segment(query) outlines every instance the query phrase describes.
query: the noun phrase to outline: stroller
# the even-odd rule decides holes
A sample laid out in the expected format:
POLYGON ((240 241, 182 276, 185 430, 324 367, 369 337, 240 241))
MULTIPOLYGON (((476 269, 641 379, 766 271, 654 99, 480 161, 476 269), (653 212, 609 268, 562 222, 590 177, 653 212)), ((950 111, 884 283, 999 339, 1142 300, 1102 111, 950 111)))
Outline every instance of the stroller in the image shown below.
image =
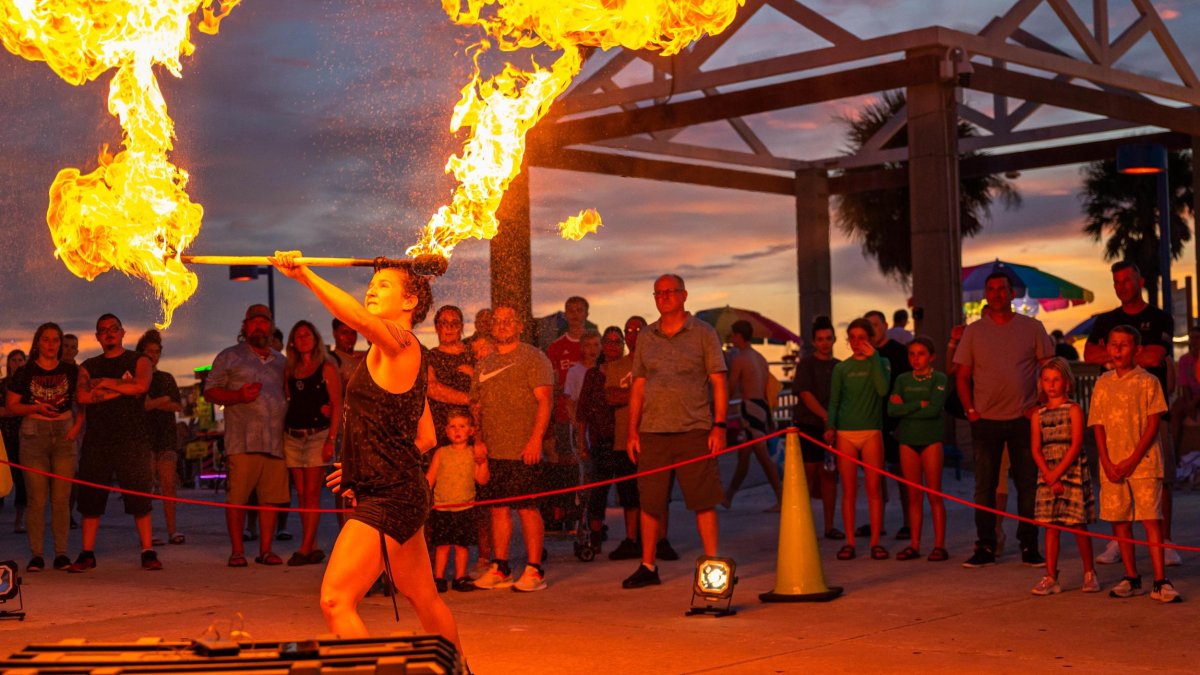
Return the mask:
POLYGON ((591 532, 590 527, 591 494, 593 490, 604 490, 607 486, 595 487, 575 492, 575 512, 580 515, 575 525, 576 538, 573 544, 574 555, 582 562, 592 562, 601 551, 603 532, 591 532))

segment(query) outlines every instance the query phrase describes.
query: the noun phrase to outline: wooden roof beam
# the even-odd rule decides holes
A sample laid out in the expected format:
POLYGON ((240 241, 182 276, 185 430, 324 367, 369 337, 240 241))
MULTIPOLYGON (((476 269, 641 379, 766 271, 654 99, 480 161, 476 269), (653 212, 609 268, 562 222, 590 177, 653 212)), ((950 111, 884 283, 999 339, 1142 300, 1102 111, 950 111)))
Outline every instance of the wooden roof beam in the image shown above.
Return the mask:
POLYGON ((549 143, 561 147, 689 126, 861 95, 916 84, 936 81, 939 76, 939 58, 929 55, 737 91, 685 101, 539 125, 530 134, 530 143, 549 143))
POLYGON ((794 195, 795 185, 795 175, 780 176, 679 162, 675 162, 582 150, 562 149, 546 149, 532 152, 527 157, 530 166, 653 180, 772 194, 794 195))
POLYGON ((1045 78, 974 63, 974 72, 965 86, 976 90, 1005 95, 1066 109, 1091 113, 1111 118, 1171 129, 1200 137, 1200 111, 1194 108, 1179 108, 1166 106, 1135 96, 1106 92, 1045 78))

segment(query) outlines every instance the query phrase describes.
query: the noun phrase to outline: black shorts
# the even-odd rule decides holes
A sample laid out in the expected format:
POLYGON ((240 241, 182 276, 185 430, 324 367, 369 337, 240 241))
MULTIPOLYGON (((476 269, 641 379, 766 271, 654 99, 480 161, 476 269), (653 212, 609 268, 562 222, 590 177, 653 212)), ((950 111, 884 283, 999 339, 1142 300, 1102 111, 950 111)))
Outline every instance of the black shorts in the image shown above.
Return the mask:
MULTIPOLYGON (((149 493, 152 488, 151 452, 149 443, 123 443, 118 444, 86 443, 81 450, 78 476, 80 480, 103 485, 112 485, 114 481, 123 489, 149 493)), ((77 496, 77 506, 80 514, 86 517, 98 517, 105 513, 109 491, 79 484, 77 496)), ((141 516, 150 513, 152 500, 148 497, 126 494, 122 494, 126 514, 141 516)))
MULTIPOLYGON (((488 459, 490 477, 486 491, 487 499, 506 499, 528 495, 541 491, 543 483, 543 471, 540 465, 527 465, 520 460, 488 459)), ((537 508, 537 499, 522 499, 490 505, 494 507, 506 507, 522 509, 529 508, 537 508)))
POLYGON ((402 487, 392 488, 385 491, 356 495, 357 504, 348 519, 360 521, 376 529, 401 544, 407 541, 422 528, 428 518, 432 502, 431 490, 425 481, 408 489, 402 487))
MULTIPOLYGON (((799 438, 803 462, 808 464, 815 463, 824 463, 826 451, 825 446, 801 436, 799 438)), ((816 425, 798 424, 797 429, 804 434, 810 436, 815 439, 823 440, 825 430, 820 426, 816 425)))
MULTIPOLYGON (((592 474, 588 482, 598 482, 632 475, 637 472, 637 467, 629 459, 625 451, 614 451, 605 446, 591 449, 592 474)), ((616 489, 620 506, 625 509, 639 508, 640 504, 636 479, 627 479, 614 484, 616 489)), ((603 520, 609 492, 609 484, 591 488, 588 498, 589 518, 603 520)))
POLYGON ((882 431, 885 464, 891 466, 897 466, 900 461, 900 442, 895 438, 896 423, 890 420, 890 418, 885 418, 884 427, 882 431))
POLYGON ((452 511, 434 509, 428 518, 431 541, 434 546, 474 546, 477 542, 477 516, 473 507, 462 510, 452 511))

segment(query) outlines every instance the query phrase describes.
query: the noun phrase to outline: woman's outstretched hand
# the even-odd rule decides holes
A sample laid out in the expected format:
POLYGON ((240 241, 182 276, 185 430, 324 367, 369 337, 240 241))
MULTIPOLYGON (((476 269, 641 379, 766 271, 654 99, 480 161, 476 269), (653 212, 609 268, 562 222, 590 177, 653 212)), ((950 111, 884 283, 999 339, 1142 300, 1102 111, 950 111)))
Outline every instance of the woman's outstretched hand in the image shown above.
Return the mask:
POLYGON ((296 259, 302 256, 302 252, 298 250, 293 251, 276 251, 275 255, 269 258, 270 262, 283 274, 288 277, 297 280, 301 278, 307 266, 296 262, 296 259))

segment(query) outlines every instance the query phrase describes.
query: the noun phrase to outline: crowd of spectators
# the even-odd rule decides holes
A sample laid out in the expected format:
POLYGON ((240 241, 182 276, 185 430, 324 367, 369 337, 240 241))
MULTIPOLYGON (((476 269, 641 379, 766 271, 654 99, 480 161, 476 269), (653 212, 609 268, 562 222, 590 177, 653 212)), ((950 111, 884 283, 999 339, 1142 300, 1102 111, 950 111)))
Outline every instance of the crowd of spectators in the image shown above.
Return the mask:
MULTIPOLYGON (((779 502, 782 488, 775 462, 762 438, 772 431, 778 386, 745 321, 733 325, 726 354, 714 329, 687 312, 684 279, 668 273, 654 281, 655 322, 636 316, 598 332, 588 321, 588 300, 571 296, 562 311, 565 326, 543 351, 525 341, 534 322, 509 305, 479 310, 471 337, 464 337, 464 310, 445 304, 433 314, 437 344, 425 350, 427 402, 437 442, 422 464, 434 509, 427 528, 438 592, 509 588, 527 593, 546 589, 545 531, 572 531, 599 552, 608 539, 608 489, 471 508, 472 500, 507 499, 624 476, 707 455, 710 459, 615 485, 624 527, 607 557, 642 562, 622 584, 631 589, 660 583, 656 561, 679 558, 667 539, 667 504, 677 482, 707 555, 718 554, 718 504, 729 509, 755 458, 779 502), (730 400, 745 439, 731 483, 723 487, 714 457, 727 443, 730 400), (514 509, 521 525, 520 569, 512 553, 514 509)), ((1200 408, 1195 362, 1200 330, 1180 366, 1181 387, 1168 424, 1159 424, 1171 386, 1171 317, 1144 302, 1138 269, 1122 262, 1112 269, 1120 307, 1097 318, 1082 360, 1105 365, 1086 419, 1074 394, 1070 362, 1080 357, 1058 332, 1049 336, 1040 322, 1012 311, 1013 282, 1001 272, 988 277, 981 319, 952 331, 940 372, 935 342, 908 330, 908 312, 870 312, 847 323, 850 358, 835 359, 836 328, 827 316, 809 326, 807 354, 796 364, 794 424, 805 434, 801 448, 809 494, 820 502, 824 538, 849 541, 836 553, 839 561, 857 558, 856 537, 868 538, 869 558, 887 560, 884 468, 905 478, 895 486, 902 518, 896 560, 948 561, 946 510, 940 496, 948 413, 969 421, 974 460, 976 544, 963 567, 992 566, 1002 554, 1004 531, 990 508, 1003 508, 1010 474, 1020 516, 1076 529, 1085 570, 1083 591, 1099 591, 1086 530, 1096 511, 1126 538, 1134 519, 1144 524, 1151 541, 1171 541, 1171 485, 1182 421, 1200 408), (869 523, 856 528, 859 465, 862 461, 869 523), (932 548, 922 554, 924 502, 932 519, 932 548), (1099 449, 1090 462, 1082 436, 1090 426, 1099 449), (834 526, 840 485, 842 530, 834 526)), ((0 427, 11 460, 45 472, 174 496, 178 464, 175 418, 182 406, 172 377, 158 369, 163 337, 150 330, 128 351, 120 319, 105 313, 95 327, 102 353, 77 365, 78 339, 50 323, 37 328, 29 353, 9 352, 0 427)), ((266 306, 252 304, 243 316, 237 343, 217 354, 204 386, 205 399, 224 408, 223 448, 229 505, 283 506, 318 509, 323 484, 339 453, 344 390, 364 359, 355 330, 334 318, 328 349, 316 324, 299 320, 280 345, 274 316, 266 306)), ((68 483, 16 472, 15 528, 30 535, 30 572, 45 568, 45 511, 50 507, 54 568, 81 573, 97 565, 94 549, 108 492, 84 486, 76 490, 83 548, 73 563, 66 554, 72 492, 68 483)), ((244 509, 226 509, 231 567, 248 566, 244 543, 258 539, 257 564, 285 564, 273 548, 277 511, 267 508, 250 527, 244 509)), ((124 509, 135 520, 143 569, 161 569, 155 546, 185 543, 172 501, 164 502, 165 538, 153 537, 150 499, 125 494, 124 509)), ((1016 531, 1022 564, 1048 569, 1033 593, 1058 593, 1058 532, 1046 536, 1049 565, 1039 550, 1039 527, 1022 521, 1016 531)), ((319 564, 327 557, 317 538, 319 513, 300 514, 301 540, 286 565, 319 564)), ((1112 545, 1095 560, 1124 563, 1127 575, 1110 593, 1123 598, 1141 592, 1131 546, 1112 545)), ((1163 567, 1180 562, 1172 550, 1152 549, 1155 599, 1178 600, 1163 567)))

